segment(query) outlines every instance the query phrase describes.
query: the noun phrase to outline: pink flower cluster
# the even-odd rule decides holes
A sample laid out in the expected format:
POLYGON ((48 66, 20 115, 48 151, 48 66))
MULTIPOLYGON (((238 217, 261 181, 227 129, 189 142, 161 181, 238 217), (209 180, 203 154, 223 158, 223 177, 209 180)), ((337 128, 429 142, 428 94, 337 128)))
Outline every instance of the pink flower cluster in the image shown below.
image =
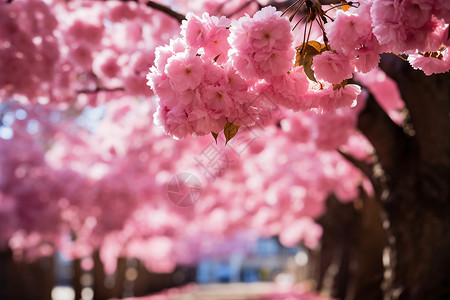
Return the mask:
MULTIPOLYGON (((14 136, 8 140, 0 139, 0 168, 4 171, 0 176, 0 218, 0 246, 8 244, 16 254, 31 255, 49 255, 49 245, 75 257, 85 257, 98 248, 108 274, 114 271, 119 256, 134 257, 143 261, 148 268, 156 272, 169 272, 178 264, 192 264, 201 257, 214 257, 243 249, 259 235, 279 235, 283 245, 293 245, 301 241, 309 247, 317 246, 322 230, 314 221, 325 209, 324 203, 328 193, 335 193, 341 200, 348 201, 354 197, 362 180, 361 174, 333 149, 345 144, 355 129, 356 108, 321 114, 311 111, 296 113, 279 108, 285 116, 281 128, 274 126, 264 128, 264 132, 258 132, 258 127, 240 132, 239 140, 232 140, 227 146, 217 145, 208 137, 175 141, 152 124, 151 116, 154 110, 149 101, 138 101, 132 96, 118 99, 105 105, 105 114, 91 133, 82 130, 75 118, 68 117, 62 122, 54 122, 53 114, 57 112, 48 106, 9 106, 4 115, 26 115, 14 121, 14 136), (193 207, 182 209, 172 204, 167 195, 167 184, 174 175, 187 170, 197 176, 202 184, 202 197, 193 207), (209 172, 214 170, 211 164, 207 170, 199 162, 206 163, 204 153, 212 153, 230 163, 212 181, 209 172), (26 131, 28 122, 37 120, 40 130, 32 134, 26 131), (60 242, 69 232, 77 233, 74 241, 60 242), (299 144, 299 131, 304 135, 299 144)), ((365 159, 368 151, 358 139, 346 152, 358 151, 361 159, 365 159)), ((303 72, 300 66, 289 74, 294 79, 303 72)), ((304 83, 299 89, 299 93, 307 89, 304 83)))
POLYGON ((436 18, 433 13, 438 7, 437 3, 445 1, 421 0, 407 0, 403 1, 395 0, 383 0, 374 2, 370 10, 372 19, 373 31, 379 42, 389 51, 397 53, 405 52, 412 49, 416 49, 423 51, 437 50, 442 41, 439 41, 439 36, 442 37, 444 22, 436 18))
MULTIPOLYGON (((314 84, 307 79, 302 67, 293 68, 295 53, 289 22, 274 7, 268 6, 255 13, 253 17, 246 15, 232 22, 225 17, 218 18, 205 13, 200 18, 190 13, 181 26, 181 38, 171 41, 169 45, 157 47, 155 63, 147 76, 148 84, 157 96, 158 108, 155 114, 155 123, 163 127, 166 133, 177 138, 183 138, 189 135, 205 135, 211 132, 219 133, 228 122, 241 126, 251 126, 260 118, 258 114, 264 110, 264 99, 297 111, 318 108, 322 111, 353 105, 360 91, 359 87, 352 85, 334 86, 330 84, 314 84)), ((343 80, 351 77, 353 69, 350 55, 327 52, 316 59, 318 78, 333 83, 340 84, 343 80)))
POLYGON ((320 80, 323 80, 335 84, 339 84, 343 81, 352 77, 353 73, 353 62, 349 56, 345 54, 339 53, 334 53, 331 51, 326 51, 323 53, 315 57, 314 58, 312 67, 315 72, 315 77, 320 80))
POLYGON ((155 115, 155 122, 164 128, 165 132, 177 138, 183 138, 190 134, 205 135, 211 132, 220 133, 228 121, 238 126, 248 126, 253 124, 257 118, 258 109, 256 100, 258 96, 253 87, 259 80, 266 79, 269 83, 272 78, 285 75, 292 68, 294 55, 289 23, 274 7, 266 7, 255 14, 252 18, 247 15, 236 21, 231 21, 224 17, 218 18, 204 13, 201 18, 189 13, 182 25, 181 38, 171 41, 169 45, 157 48, 155 63, 147 76, 148 84, 158 97, 158 109, 155 115))
POLYGON ((295 111, 304 110, 311 108, 311 98, 305 97, 309 87, 309 81, 303 72, 303 66, 295 68, 288 74, 287 73, 273 78, 271 84, 259 85, 258 87, 261 91, 262 94, 270 98, 273 102, 295 111))
POLYGON ((448 17, 445 13, 450 7, 448 1, 388 0, 375 1, 361 0, 359 8, 351 8, 347 11, 337 10, 333 22, 326 23, 324 27, 332 51, 326 51, 314 57, 312 67, 316 78, 333 84, 338 84, 347 79, 351 78, 354 72, 367 73, 374 69, 378 64, 380 60, 379 54, 387 52, 410 55, 409 61, 414 68, 423 69, 427 75, 446 72, 450 69, 450 61, 447 54, 447 50, 442 50, 441 45, 448 45, 448 17))
POLYGON ((450 64, 449 51, 447 47, 444 50, 432 53, 417 53, 408 55, 408 60, 413 68, 417 69, 421 69, 426 75, 431 75, 437 73, 444 73, 450 71, 450 64))
POLYGON ((381 47, 373 32, 373 28, 371 24, 369 5, 362 2, 361 6, 357 9, 345 12, 338 11, 334 22, 325 24, 326 33, 332 48, 338 52, 346 55, 338 58, 345 63, 354 68, 359 72, 366 73, 378 65, 380 59, 381 47))
POLYGON ((18 99, 25 103, 58 104, 61 110, 74 105, 80 108, 86 105, 95 106, 113 100, 120 94, 140 96, 151 96, 153 92, 147 87, 145 76, 153 61, 156 46, 167 42, 179 30, 179 23, 168 15, 151 9, 141 9, 138 2, 73 1, 69 3, 61 0, 24 0, 7 2, 1 1, 0 10, 0 102, 4 102, 11 98, 18 99))
POLYGON ((206 55, 213 58, 217 56, 216 63, 224 63, 228 58, 227 53, 230 47, 227 41, 229 34, 229 30, 226 28, 230 26, 230 20, 223 16, 220 19, 215 16, 210 17, 208 13, 203 13, 202 18, 197 17, 191 13, 188 13, 187 20, 182 23, 181 30, 181 34, 184 38, 188 46, 196 49, 203 48, 206 55))
POLYGON ((58 24, 56 19, 50 7, 42 1, 18 1, 7 6, 5 2, 0 5, 0 100, 1 103, 13 95, 18 94, 26 96, 30 102, 35 101, 36 97, 42 94, 46 94, 52 89, 51 84, 54 79, 57 75, 57 63, 61 53, 54 31, 58 24))
POLYGON ((244 77, 250 79, 265 79, 270 80, 274 76, 280 76, 287 73, 292 67, 292 61, 295 53, 292 43, 293 39, 290 33, 290 25, 285 18, 280 17, 281 12, 277 12, 275 8, 270 6, 264 8, 256 13, 252 18, 245 16, 237 20, 233 20, 231 24, 231 33, 228 39, 232 47, 230 54, 232 60, 232 64, 239 72, 244 77))
POLYGON ((450 5, 449 1, 443 0, 407 0, 403 1, 395 0, 384 0, 371 3, 369 0, 366 7, 370 10, 369 16, 371 17, 373 32, 380 44, 383 52, 405 53, 409 55, 408 60, 414 68, 423 70, 426 75, 430 75, 434 73, 443 73, 450 70, 450 61, 446 50, 441 50, 443 45, 449 45, 449 37, 448 32, 450 17, 450 5))
POLYGON ((155 122, 164 128, 165 132, 177 138, 183 138, 189 134, 204 135, 214 132, 220 132, 228 121, 240 125, 248 125, 246 121, 251 110, 247 108, 246 104, 250 103, 253 98, 252 94, 248 91, 248 83, 241 78, 231 66, 219 66, 209 57, 205 55, 198 55, 198 51, 186 45, 182 39, 172 40, 170 45, 157 48, 155 63, 147 77, 150 86, 158 97, 158 109, 155 115, 155 122))

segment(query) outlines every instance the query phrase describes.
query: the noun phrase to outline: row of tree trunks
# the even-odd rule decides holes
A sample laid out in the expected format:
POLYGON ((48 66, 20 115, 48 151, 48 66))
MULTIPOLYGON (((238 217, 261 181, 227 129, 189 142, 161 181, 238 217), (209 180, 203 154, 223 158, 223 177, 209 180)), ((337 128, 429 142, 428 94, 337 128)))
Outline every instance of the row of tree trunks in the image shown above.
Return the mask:
POLYGON ((376 202, 363 201, 365 207, 369 203, 382 219, 369 221, 365 220, 366 208, 359 212, 348 206, 332 204, 322 220, 324 225, 323 256, 321 275, 318 287, 323 290, 326 286, 325 270, 332 270, 334 287, 328 290, 330 295, 346 300, 367 299, 402 300, 439 300, 450 299, 450 77, 449 73, 425 77, 422 71, 413 70, 409 64, 392 55, 383 55, 381 66, 383 70, 396 81, 405 104, 406 123, 399 126, 392 121, 371 95, 368 100, 366 107, 359 115, 358 128, 370 140, 376 151, 375 162, 370 166, 353 159, 354 164, 362 169, 369 177, 374 187, 376 202), (380 248, 380 235, 372 235, 381 223, 385 233, 385 241, 380 248), (383 261, 383 279, 381 284, 378 266, 383 261), (375 292, 376 279, 382 293, 375 292), (366 256, 367 251, 374 251, 373 255, 366 256), (369 287, 370 277, 375 281, 369 287), (370 246, 370 239, 377 245, 370 246))
MULTIPOLYGON (((149 272, 143 264, 136 259, 128 260, 122 257, 118 261, 116 273, 109 276, 110 281, 112 278, 112 285, 105 283, 108 279, 104 271, 103 263, 101 261, 98 252, 95 252, 93 256, 94 262, 94 268, 91 272, 93 280, 92 288, 94 293, 94 300, 99 300, 115 298, 120 298, 133 296, 140 297, 155 293, 170 288, 186 284, 195 280, 196 270, 194 267, 178 267, 171 273, 160 274, 149 272)), ((78 259, 74 264, 75 275, 73 282, 76 296, 80 298, 83 287, 80 283, 80 278, 84 275, 78 259)))
MULTIPOLYGON (((102 300, 115 298, 120 299, 126 296, 145 296, 165 289, 182 285, 194 281, 196 272, 195 268, 181 267, 177 267, 174 272, 165 274, 158 274, 149 272, 142 263, 135 260, 132 269, 135 269, 127 277, 133 281, 126 279, 126 273, 129 268, 125 259, 119 259, 116 273, 111 276, 115 280, 108 286, 105 282, 106 277, 97 252, 93 255, 94 265, 93 269, 88 272, 82 270, 79 258, 73 261, 73 273, 71 286, 74 290, 75 294, 75 299, 82 299, 82 292, 83 288, 91 288, 94 293, 94 300, 102 300), (89 285, 86 285, 86 280, 81 279, 87 274, 92 277, 89 285)), ((52 299, 52 290, 57 283, 56 272, 56 261, 55 257, 44 257, 32 262, 21 260, 15 260, 11 251, 7 250, 0 253, 0 300, 48 300, 52 299)))
POLYGON ((9 250, 0 251, 0 299, 5 300, 25 300, 36 299, 49 300, 54 283, 54 279, 53 275, 54 271, 54 259, 50 257, 45 257, 33 262, 27 262, 23 260, 14 260, 12 252, 9 250))

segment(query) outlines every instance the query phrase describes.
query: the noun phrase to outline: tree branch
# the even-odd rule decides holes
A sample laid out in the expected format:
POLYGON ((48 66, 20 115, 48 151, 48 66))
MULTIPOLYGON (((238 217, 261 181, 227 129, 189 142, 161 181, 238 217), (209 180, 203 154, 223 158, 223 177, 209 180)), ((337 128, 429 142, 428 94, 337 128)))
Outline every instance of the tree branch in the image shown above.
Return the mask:
POLYGON ((100 92, 112 92, 121 91, 125 91, 125 88, 122 87, 110 88, 97 87, 93 90, 86 89, 77 91, 78 94, 92 94, 100 92))
MULTIPOLYGON (((180 23, 187 18, 183 15, 179 13, 164 5, 157 3, 153 1, 148 1, 144 3, 146 6, 162 12, 170 16, 175 19, 180 23)), ((139 1, 137 0, 121 0, 119 1, 126 2, 134 2, 139 3, 139 1)))
POLYGON ((160 11, 174 18, 180 23, 183 23, 181 22, 187 18, 183 15, 179 13, 174 11, 168 7, 157 3, 153 1, 148 1, 144 4, 146 4, 146 6, 160 11))
MULTIPOLYGON (((164 5, 157 3, 153 1, 149 1, 145 2, 146 6, 162 12, 174 18, 180 23, 186 19, 185 15, 179 13, 175 11, 164 5)), ((270 5, 275 7, 279 9, 285 8, 298 0, 287 0, 282 3, 272 0, 266 5, 270 5)), ((238 8, 232 13, 226 17, 230 17, 240 11, 246 8, 247 6, 256 1, 257 0, 249 0, 238 8)), ((319 2, 323 5, 337 4, 341 3, 341 0, 320 0, 319 2)), ((134 2, 138 3, 138 0, 119 0, 125 2, 134 2)), ((8 2, 12 2, 14 0, 7 0, 8 2)))
POLYGON ((342 156, 349 162, 357 168, 372 181, 373 174, 372 167, 364 161, 356 159, 356 158, 349 154, 341 151, 342 150, 337 149, 338 153, 342 156))

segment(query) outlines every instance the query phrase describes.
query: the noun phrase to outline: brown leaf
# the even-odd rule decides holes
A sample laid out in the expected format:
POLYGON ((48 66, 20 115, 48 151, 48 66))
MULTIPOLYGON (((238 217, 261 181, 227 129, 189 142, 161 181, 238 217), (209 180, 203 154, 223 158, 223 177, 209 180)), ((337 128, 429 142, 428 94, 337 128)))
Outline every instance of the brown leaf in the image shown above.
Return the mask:
MULTIPOLYGON (((314 41, 309 41, 307 44, 315 49, 316 49, 317 52, 321 52, 322 46, 322 44, 318 42, 313 40, 314 41)), ((325 46, 324 44, 323 46, 325 46)))
POLYGON ((346 4, 348 5, 343 5, 339 7, 345 12, 349 10, 348 9, 352 7, 352 6, 347 4, 347 1, 343 0, 342 2, 341 0, 341 4, 346 4))
POLYGON ((296 47, 297 52, 296 55, 296 59, 295 66, 299 66, 302 65, 305 73, 308 78, 313 81, 317 82, 314 75, 314 72, 311 67, 312 67, 313 58, 317 55, 327 50, 327 46, 316 41, 309 41, 308 43, 300 45, 301 46, 296 47))
POLYGON ((215 140, 216 144, 217 144, 218 133, 212 132, 211 130, 211 133, 215 140))
POLYGON ((237 133, 240 127, 230 122, 227 122, 225 125, 224 129, 224 133, 226 140, 225 146, 228 142, 228 141, 232 139, 237 133))
POLYGON ((312 62, 313 62, 312 58, 309 60, 305 60, 303 64, 303 70, 307 77, 312 81, 317 82, 316 77, 315 79, 314 71, 312 69, 312 62))

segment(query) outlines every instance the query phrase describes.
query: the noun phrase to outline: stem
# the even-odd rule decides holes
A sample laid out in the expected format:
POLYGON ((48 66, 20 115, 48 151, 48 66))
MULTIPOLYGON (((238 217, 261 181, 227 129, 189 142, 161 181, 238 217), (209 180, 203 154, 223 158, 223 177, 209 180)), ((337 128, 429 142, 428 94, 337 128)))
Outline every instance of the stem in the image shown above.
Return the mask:
POLYGON ((295 25, 292 30, 292 31, 296 29, 295 28, 299 25, 302 20, 303 22, 303 20, 306 16, 305 14, 295 25))
MULTIPOLYGON (((281 16, 285 15, 286 13, 287 12, 293 7, 300 1, 302 0, 298 0, 296 1, 290 5, 289 6, 289 7, 285 9, 281 16)), ((300 7, 303 3, 299 5, 300 7)))
POLYGON ((298 5, 289 19, 290 23, 291 22, 300 9, 304 2, 303 0, 300 4, 301 5, 298 5))
MULTIPOLYGON (((313 23, 312 21, 309 22, 310 24, 310 26, 308 34, 306 41, 306 43, 308 43, 310 39, 311 31, 312 31, 313 23)), ((308 23, 305 25, 307 26, 308 23)), ((304 49, 306 49, 305 47, 304 49)))
POLYGON ((326 32, 324 28, 324 26, 322 22, 322 20, 319 16, 319 18, 316 18, 316 20, 321 30, 322 30, 324 43, 326 47, 326 49, 329 49, 328 40, 327 35, 326 37, 326 32))
POLYGON ((306 37, 307 27, 308 22, 306 22, 304 30, 304 35, 303 39, 302 46, 300 53, 300 55, 303 59, 303 54, 304 54, 303 52, 305 48, 305 43, 306 45, 305 41, 306 37))

